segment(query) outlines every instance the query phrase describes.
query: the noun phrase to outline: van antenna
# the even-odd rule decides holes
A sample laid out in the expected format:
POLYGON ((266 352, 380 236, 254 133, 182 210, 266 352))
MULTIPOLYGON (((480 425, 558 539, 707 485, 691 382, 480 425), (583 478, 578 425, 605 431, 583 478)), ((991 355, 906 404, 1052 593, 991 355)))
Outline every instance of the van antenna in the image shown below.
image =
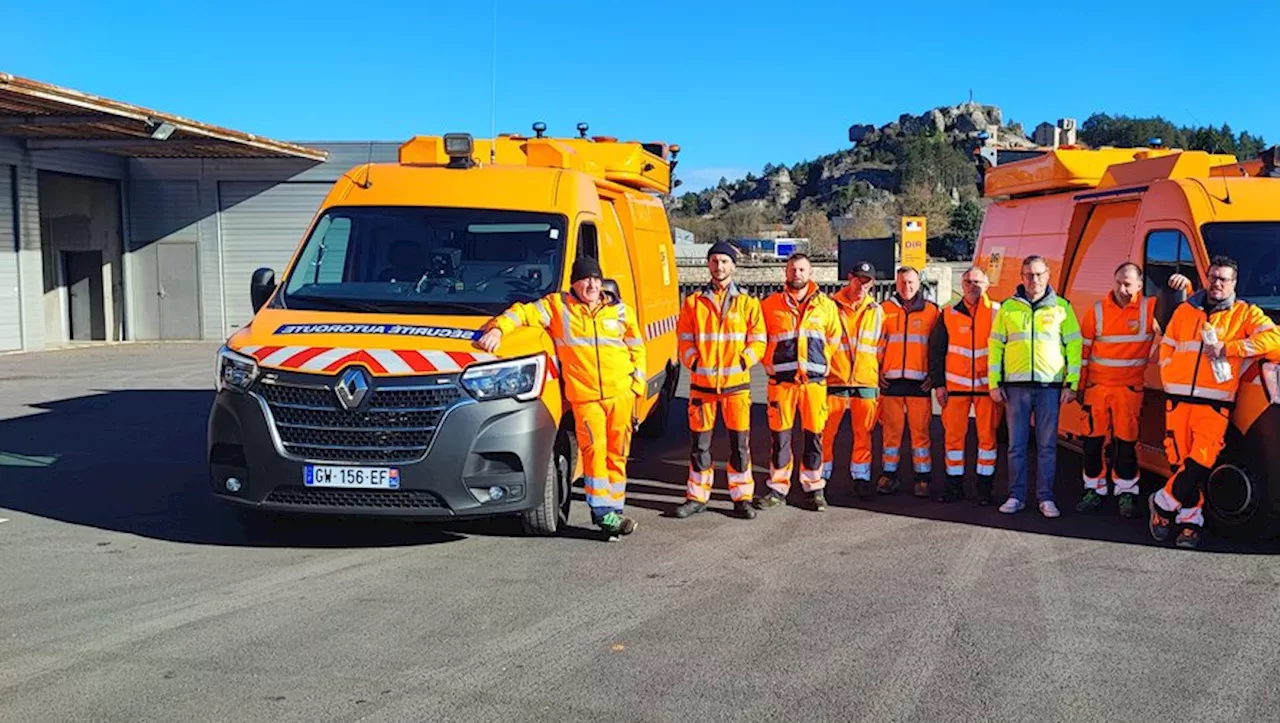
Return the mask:
MULTIPOLYGON (((1230 186, 1224 173, 1223 175, 1224 195, 1223 202, 1228 205, 1232 203, 1230 195, 1230 186)), ((1197 125, 1199 127, 1206 128, 1192 112, 1185 108, 1184 109, 1187 113, 1197 125)), ((1210 152, 1215 154, 1218 153, 1221 147, 1221 138, 1214 140, 1214 147, 1210 152)), ((1247 175, 1247 172, 1239 162, 1238 156, 1237 158, 1236 167, 1243 175, 1247 175)))
POLYGON ((493 1, 493 28, 492 51, 491 108, 491 136, 493 140, 490 149, 490 165, 496 164, 496 146, 497 142, 496 125, 497 70, 498 18, 498 0, 493 1))

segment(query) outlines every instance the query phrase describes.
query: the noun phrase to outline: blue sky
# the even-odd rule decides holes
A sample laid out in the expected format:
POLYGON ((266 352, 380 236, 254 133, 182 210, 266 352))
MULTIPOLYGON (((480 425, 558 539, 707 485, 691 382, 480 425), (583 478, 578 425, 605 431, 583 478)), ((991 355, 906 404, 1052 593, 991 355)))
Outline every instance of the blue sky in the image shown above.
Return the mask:
POLYGON ((494 0, 270 3, 10 3, 0 35, 0 70, 282 140, 401 140, 418 133, 489 132, 495 112, 498 132, 527 132, 535 120, 546 121, 552 134, 572 135, 577 121, 588 121, 594 134, 681 143, 681 193, 773 163, 791 163, 845 147, 851 123, 880 124, 973 97, 1028 127, 1068 115, 1082 121, 1092 112, 1164 116, 1180 124, 1229 124, 1280 143, 1280 46, 1271 38, 1280 18, 1280 2, 1247 0, 1213 6, 1177 0, 1015 5, 965 2, 863 3, 821 0, 788 4, 755 0, 621 3, 497 0, 496 108, 494 104, 494 0))

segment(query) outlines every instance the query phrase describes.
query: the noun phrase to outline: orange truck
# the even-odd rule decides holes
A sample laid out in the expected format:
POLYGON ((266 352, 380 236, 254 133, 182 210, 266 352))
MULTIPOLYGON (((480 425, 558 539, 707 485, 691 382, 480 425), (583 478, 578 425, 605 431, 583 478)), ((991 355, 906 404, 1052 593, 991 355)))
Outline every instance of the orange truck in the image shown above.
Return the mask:
MULTIPOLYGON (((1240 263, 1237 297, 1260 306, 1272 319, 1280 321, 1280 170, 1276 148, 1255 159, 1240 163, 1234 156, 1153 146, 1148 148, 1055 148, 1037 157, 992 167, 984 171, 984 194, 995 199, 986 212, 973 262, 989 273, 992 299, 1007 299, 1020 283, 1020 265, 1027 256, 1040 255, 1049 261, 1053 288, 1070 301, 1079 316, 1111 290, 1114 269, 1129 260, 1145 268, 1145 294, 1157 297, 1157 318, 1166 320, 1184 295, 1166 288, 1168 277, 1178 272, 1192 279, 1194 290, 1202 289, 1210 257, 1226 255, 1240 263)), ((1243 376, 1226 445, 1207 483, 1205 513, 1218 533, 1256 539, 1273 535, 1280 519, 1280 402, 1276 397, 1278 357, 1252 363, 1243 376)), ((1162 477, 1172 474, 1163 446, 1165 404, 1157 362, 1159 336, 1148 364, 1138 452, 1141 469, 1162 477)), ((1082 421, 1079 403, 1073 403, 1060 414, 1060 444, 1079 452, 1082 421)))
POLYGON ((594 137, 549 138, 538 123, 535 138, 509 134, 483 141, 464 134, 416 137, 401 145, 398 162, 357 166, 334 183, 277 283, 274 269, 259 269, 248 279, 255 315, 250 323, 230 337, 217 354, 216 393, 208 424, 208 468, 214 493, 257 521, 263 511, 446 520, 517 515, 530 534, 554 534, 565 526, 581 464, 550 336, 540 328, 521 328, 506 336, 497 357, 473 346, 481 326, 511 305, 568 290, 571 265, 581 255, 598 259, 609 288, 636 313, 646 344, 648 394, 641 404, 642 435, 662 435, 678 380, 676 321, 680 302, 671 229, 660 196, 670 191, 678 146, 594 137))

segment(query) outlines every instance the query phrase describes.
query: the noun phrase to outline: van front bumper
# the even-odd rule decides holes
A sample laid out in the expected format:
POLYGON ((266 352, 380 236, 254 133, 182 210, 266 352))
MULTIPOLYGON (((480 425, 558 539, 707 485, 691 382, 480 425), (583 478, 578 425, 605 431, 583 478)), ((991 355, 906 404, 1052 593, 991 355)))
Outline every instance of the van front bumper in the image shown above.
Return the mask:
MULTIPOLYGON (((292 391, 286 396, 257 382, 250 392, 218 391, 208 422, 208 457, 211 489, 222 501, 275 512, 438 520, 488 517, 520 513, 540 504, 547 475, 557 433, 556 422, 541 401, 520 402, 511 399, 475 402, 462 389, 441 387, 431 390, 446 401, 435 418, 435 432, 409 441, 400 433, 386 434, 388 420, 398 426, 406 423, 408 414, 384 413, 376 418, 339 409, 332 388, 332 377, 273 373, 274 380, 292 391), (319 487, 305 484, 307 465, 392 468, 399 473, 397 489, 319 487), (359 419, 377 425, 375 430, 312 431, 287 428, 290 422, 323 429, 336 419, 345 425, 359 419), (423 446, 426 451, 376 451, 376 440, 403 447, 423 446), (296 408, 282 407, 281 402, 309 408, 301 419, 296 408), (328 403, 330 412, 318 409, 328 403), (490 491, 501 492, 499 500, 490 491)), ((378 380, 376 393, 395 392, 422 379, 378 380)))

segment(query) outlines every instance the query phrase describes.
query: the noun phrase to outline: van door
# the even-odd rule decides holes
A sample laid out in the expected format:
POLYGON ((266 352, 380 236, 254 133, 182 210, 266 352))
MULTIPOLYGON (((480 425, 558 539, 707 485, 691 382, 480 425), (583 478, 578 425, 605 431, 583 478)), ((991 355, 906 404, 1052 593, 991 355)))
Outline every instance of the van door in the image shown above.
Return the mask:
MULTIPOLYGON (((1122 263, 1133 260, 1136 221, 1141 202, 1133 200, 1093 204, 1076 211, 1085 215, 1084 229, 1066 279, 1065 288, 1060 291, 1071 303, 1077 317, 1082 323, 1090 307, 1111 292, 1116 268, 1122 263)), ((1077 436, 1083 432, 1083 411, 1078 400, 1065 408, 1060 416, 1060 432, 1077 436)))
POLYGON ((599 226, 600 238, 600 263, 605 278, 610 278, 616 281, 623 301, 637 316, 636 323, 642 325, 640 310, 636 303, 635 281, 626 239, 613 199, 600 197, 601 217, 599 226))

